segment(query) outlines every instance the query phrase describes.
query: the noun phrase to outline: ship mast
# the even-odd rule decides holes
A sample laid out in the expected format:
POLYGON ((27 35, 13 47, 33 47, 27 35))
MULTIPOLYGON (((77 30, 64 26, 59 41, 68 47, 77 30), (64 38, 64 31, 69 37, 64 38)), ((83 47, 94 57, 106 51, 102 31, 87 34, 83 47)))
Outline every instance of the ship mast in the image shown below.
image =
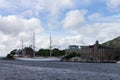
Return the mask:
POLYGON ((50 56, 52 56, 52 41, 51 32, 50 35, 50 56))
POLYGON ((23 36, 22 38, 22 42, 21 40, 22 44, 21 42, 22 51, 22 55, 24 58, 25 55, 23 49, 24 46, 22 45, 24 44, 23 41, 23 36))
POLYGON ((33 57, 35 57, 35 32, 33 32, 33 47, 32 45, 33 49, 33 57))

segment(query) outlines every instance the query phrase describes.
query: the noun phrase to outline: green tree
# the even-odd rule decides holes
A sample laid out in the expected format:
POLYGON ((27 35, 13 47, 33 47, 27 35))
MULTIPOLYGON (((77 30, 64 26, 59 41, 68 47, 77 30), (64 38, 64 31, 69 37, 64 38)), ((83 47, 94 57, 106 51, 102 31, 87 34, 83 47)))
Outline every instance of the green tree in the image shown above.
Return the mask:
POLYGON ((120 60, 120 56, 114 56, 114 60, 119 61, 120 60))
POLYGON ((50 55, 50 50, 48 49, 40 49, 37 53, 38 56, 45 56, 46 57, 50 55))
POLYGON ((64 50, 60 50, 56 48, 52 50, 52 56, 58 56, 56 57, 61 56, 65 55, 65 51, 64 50))
POLYGON ((7 55, 7 59, 13 59, 13 56, 9 54, 7 55))
POLYGON ((7 59, 14 59, 14 55, 16 54, 17 49, 12 50, 7 56, 7 59))
MULTIPOLYGON (((44 57, 50 56, 50 50, 48 49, 39 49, 39 51, 35 54, 38 56, 46 56, 44 57)), ((61 56, 65 55, 65 51, 64 50, 60 50, 56 48, 52 50, 52 56, 58 56, 56 57, 61 56)))

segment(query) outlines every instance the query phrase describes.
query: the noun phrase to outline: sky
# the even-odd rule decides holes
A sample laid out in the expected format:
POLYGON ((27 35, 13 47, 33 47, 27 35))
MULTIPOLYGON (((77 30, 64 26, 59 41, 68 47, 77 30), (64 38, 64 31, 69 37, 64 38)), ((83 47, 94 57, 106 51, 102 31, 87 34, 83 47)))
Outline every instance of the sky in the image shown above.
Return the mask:
POLYGON ((36 50, 40 49, 41 48, 49 48, 49 42, 50 34, 51 32, 52 40, 52 47, 54 48, 65 49, 70 45, 80 45, 78 46, 89 45, 94 44, 97 39, 100 43, 103 43, 107 41, 117 37, 120 36, 120 0, 0 0, 0 56, 6 56, 11 50, 16 49, 21 49, 22 44, 21 42, 23 37, 23 47, 27 47, 31 45, 33 41, 33 32, 35 32, 35 42, 36 50))

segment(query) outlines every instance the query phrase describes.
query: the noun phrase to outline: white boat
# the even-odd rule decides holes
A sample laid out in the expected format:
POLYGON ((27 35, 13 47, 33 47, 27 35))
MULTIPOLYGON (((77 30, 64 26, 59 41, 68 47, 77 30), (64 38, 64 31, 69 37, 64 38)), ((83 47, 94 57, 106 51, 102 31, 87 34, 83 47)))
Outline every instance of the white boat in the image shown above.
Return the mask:
POLYGON ((47 58, 41 57, 36 57, 38 58, 34 57, 36 58, 16 58, 16 60, 23 61, 60 61, 61 59, 62 58, 54 57, 45 57, 47 58))
POLYGON ((120 63, 120 61, 115 62, 118 63, 120 63))
MULTIPOLYGON (((35 57, 35 52, 34 54, 35 48, 35 33, 33 33, 33 48, 31 47, 33 50, 33 58, 29 58, 26 56, 25 55, 24 51, 23 51, 22 52, 22 56, 24 56, 24 57, 17 57, 20 55, 17 55, 13 56, 17 59, 15 60, 26 61, 60 61, 62 59, 60 58, 51 56, 52 52, 52 48, 51 43, 52 45, 51 33, 50 36, 50 56, 48 57, 35 57)), ((23 50, 23 39, 22 40, 22 51, 23 50)))

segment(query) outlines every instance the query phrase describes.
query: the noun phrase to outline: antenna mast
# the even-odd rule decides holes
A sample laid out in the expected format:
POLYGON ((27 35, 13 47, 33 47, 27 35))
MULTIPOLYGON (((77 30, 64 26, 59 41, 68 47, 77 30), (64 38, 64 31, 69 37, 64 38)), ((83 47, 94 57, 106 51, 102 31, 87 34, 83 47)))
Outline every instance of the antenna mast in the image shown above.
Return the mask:
POLYGON ((33 32, 33 47, 32 45, 33 49, 33 57, 35 57, 35 32, 33 32))
POLYGON ((52 54, 52 41, 51 32, 50 35, 50 57, 52 54))

